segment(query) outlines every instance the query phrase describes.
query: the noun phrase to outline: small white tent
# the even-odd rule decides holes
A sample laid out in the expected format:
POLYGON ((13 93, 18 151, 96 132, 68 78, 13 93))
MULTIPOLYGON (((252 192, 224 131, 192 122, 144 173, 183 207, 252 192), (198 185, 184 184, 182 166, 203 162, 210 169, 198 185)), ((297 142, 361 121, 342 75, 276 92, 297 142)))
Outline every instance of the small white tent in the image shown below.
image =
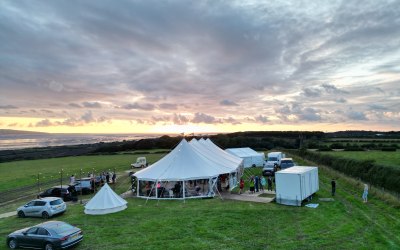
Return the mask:
POLYGON ((85 206, 85 211, 84 209, 85 214, 98 215, 113 213, 121 211, 127 208, 127 202, 113 191, 109 185, 105 184, 100 190, 85 206))
POLYGON ((248 147, 244 147, 246 148, 229 148, 225 150, 227 152, 238 157, 242 158, 244 162, 244 167, 247 168, 255 166, 261 167, 264 166, 265 158, 265 157, 264 153, 259 153, 252 149, 248 147))

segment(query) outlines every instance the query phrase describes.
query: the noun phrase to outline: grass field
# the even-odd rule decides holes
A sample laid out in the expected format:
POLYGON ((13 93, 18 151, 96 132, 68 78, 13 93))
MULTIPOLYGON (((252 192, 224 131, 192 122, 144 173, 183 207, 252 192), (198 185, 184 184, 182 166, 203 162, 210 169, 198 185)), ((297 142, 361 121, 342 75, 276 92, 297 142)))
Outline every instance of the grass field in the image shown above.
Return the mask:
MULTIPOLYGON (((361 184, 323 167, 319 167, 320 189, 312 201, 319 204, 319 208, 295 207, 285 206, 274 203, 269 204, 222 200, 218 198, 202 200, 174 201, 146 201, 142 199, 128 198, 128 208, 122 212, 101 216, 88 216, 83 213, 83 206, 79 204, 69 204, 68 211, 63 215, 55 218, 75 225, 83 229, 85 237, 77 249, 180 249, 188 248, 199 249, 332 249, 400 249, 400 214, 399 203, 389 202, 379 196, 372 190, 367 204, 362 203, 361 195, 362 191, 361 184), (321 197, 330 197, 330 181, 333 176, 337 179, 337 194, 334 202, 322 202, 317 199, 321 197)), ((0 248, 5 249, 5 236, 15 230, 41 223, 44 219, 8 217, 0 220, 0 248)), ((129 164, 133 159, 127 160, 124 155, 115 156, 98 156, 89 159, 96 161, 122 163, 125 159, 129 164)), ((125 184, 128 187, 127 177, 122 177, 116 189, 119 193, 126 190, 125 184)), ((73 157, 74 165, 83 165, 88 161, 88 157, 73 157)), ((314 165, 296 158, 296 162, 302 165, 314 165)), ((7 179, 8 172, 2 172, 7 179)), ((65 158, 66 163, 71 159, 65 158)))
POLYGON ((361 160, 373 160, 377 163, 383 165, 389 166, 398 167, 400 168, 400 152, 398 151, 394 152, 378 151, 329 151, 325 152, 320 152, 323 154, 328 154, 340 157, 361 160))
MULTIPOLYGON (((119 154, 117 155, 82 156, 76 157, 67 157, 37 160, 19 161, 0 163, 0 173, 2 173, 0 185, 0 192, 14 188, 21 187, 29 185, 33 185, 37 183, 37 178, 39 173, 40 181, 43 182, 59 178, 61 176, 60 172, 63 168, 63 176, 66 177, 74 174, 79 177, 81 168, 84 172, 83 176, 86 176, 88 172, 111 171, 119 171, 129 169, 131 163, 135 162, 137 157, 141 155, 123 154, 119 154)), ((163 154, 146 154, 147 161, 153 163, 160 158, 163 154)))

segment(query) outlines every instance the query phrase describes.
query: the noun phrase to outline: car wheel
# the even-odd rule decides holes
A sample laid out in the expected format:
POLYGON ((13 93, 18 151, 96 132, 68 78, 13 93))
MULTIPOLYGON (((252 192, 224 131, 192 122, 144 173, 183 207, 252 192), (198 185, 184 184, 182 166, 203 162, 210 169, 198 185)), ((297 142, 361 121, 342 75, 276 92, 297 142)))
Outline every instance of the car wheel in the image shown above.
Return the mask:
POLYGON ((18 217, 23 218, 25 217, 25 215, 23 211, 19 211, 18 213, 18 217))
POLYGON ((49 214, 47 212, 43 212, 42 215, 43 220, 44 219, 48 219, 49 218, 49 214))
POLYGON ((48 250, 53 250, 53 245, 50 243, 46 243, 45 248, 43 249, 48 250))
POLYGON ((16 249, 18 246, 17 240, 13 238, 9 240, 8 245, 10 249, 16 249))

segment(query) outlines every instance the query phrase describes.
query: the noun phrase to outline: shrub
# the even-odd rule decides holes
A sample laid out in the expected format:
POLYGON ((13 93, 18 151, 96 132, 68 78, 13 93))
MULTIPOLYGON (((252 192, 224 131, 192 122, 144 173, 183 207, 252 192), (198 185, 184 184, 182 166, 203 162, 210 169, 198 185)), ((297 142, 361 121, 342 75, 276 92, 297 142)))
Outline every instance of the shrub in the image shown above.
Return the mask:
POLYGON ((395 147, 382 147, 382 149, 380 150, 385 151, 395 151, 398 149, 395 147))

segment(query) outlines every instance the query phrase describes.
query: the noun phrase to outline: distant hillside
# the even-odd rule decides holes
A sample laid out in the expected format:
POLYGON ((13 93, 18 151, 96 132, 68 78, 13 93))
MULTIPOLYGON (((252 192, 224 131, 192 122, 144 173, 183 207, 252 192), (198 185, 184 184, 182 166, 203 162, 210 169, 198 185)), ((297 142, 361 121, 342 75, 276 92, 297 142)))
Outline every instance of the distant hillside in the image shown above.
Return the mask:
POLYGON ((48 133, 40 132, 26 131, 18 130, 4 129, 0 129, 0 135, 15 135, 32 134, 46 134, 48 133))

